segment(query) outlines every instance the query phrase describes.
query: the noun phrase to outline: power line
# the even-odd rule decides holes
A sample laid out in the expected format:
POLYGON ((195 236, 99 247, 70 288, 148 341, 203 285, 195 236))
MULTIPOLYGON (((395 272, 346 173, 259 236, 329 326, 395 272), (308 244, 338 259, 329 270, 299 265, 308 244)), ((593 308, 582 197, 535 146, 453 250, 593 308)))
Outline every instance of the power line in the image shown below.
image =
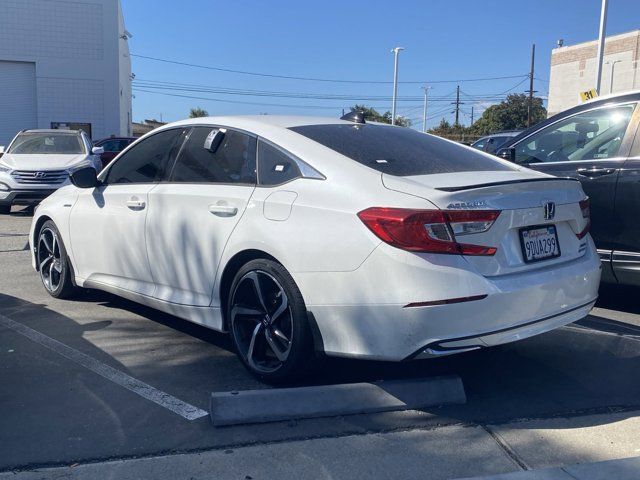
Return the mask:
MULTIPOLYGON (((133 86, 143 88, 158 90, 162 90, 181 91, 199 93, 213 93, 230 95, 260 96, 290 98, 333 100, 374 101, 388 101, 392 97, 380 95, 350 95, 328 94, 304 93, 272 91, 245 90, 243 89, 233 89, 222 87, 213 87, 181 85, 178 84, 172 85, 133 81, 133 86)), ((399 97, 399 100, 406 101, 420 101, 422 98, 417 96, 413 97, 408 96, 406 97, 399 97)))
MULTIPOLYGON (((141 92, 174 97, 194 99, 226 103, 251 105, 262 106, 268 106, 292 108, 323 109, 328 109, 335 110, 341 108, 340 106, 312 105, 281 104, 272 103, 250 102, 234 100, 228 100, 216 98, 188 95, 176 94, 164 92, 147 90, 133 87, 133 91, 137 92, 141 92)), ((388 108, 385 106, 371 106, 371 108, 382 109, 388 108)))
MULTIPOLYGON (((136 54, 130 54, 131 57, 184 66, 245 75, 294 80, 337 83, 368 84, 389 84, 394 83, 391 81, 359 80, 334 79, 271 74, 225 68, 166 59, 136 54)), ((492 77, 483 77, 464 79, 438 80, 402 81, 397 83, 410 84, 437 83, 455 83, 476 82, 517 78, 521 78, 527 75, 515 75, 492 77)))
MULTIPOLYGON (((189 84, 151 80, 137 80, 133 82, 133 88, 141 88, 151 90, 161 90, 174 92, 205 93, 262 97, 294 98, 303 99, 353 101, 390 101, 391 97, 384 95, 353 95, 318 93, 309 93, 276 91, 241 89, 193 84, 189 84)), ((472 95, 464 94, 470 98, 476 98, 478 101, 483 100, 487 101, 502 100, 503 95, 495 93, 480 94, 472 95)), ((430 100, 434 102, 450 102, 455 91, 448 95, 434 96, 430 96, 430 100)), ((424 99, 419 96, 406 96, 397 98, 403 102, 417 102, 424 99)))

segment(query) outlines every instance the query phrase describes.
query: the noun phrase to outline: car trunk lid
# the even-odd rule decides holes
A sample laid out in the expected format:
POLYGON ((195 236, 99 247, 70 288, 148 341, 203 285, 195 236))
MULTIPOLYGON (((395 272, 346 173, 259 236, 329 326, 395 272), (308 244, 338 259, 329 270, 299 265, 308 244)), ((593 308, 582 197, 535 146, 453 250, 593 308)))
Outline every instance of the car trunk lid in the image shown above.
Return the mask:
MULTIPOLYGON (((456 241, 461 243, 497 247, 497 252, 491 256, 464 256, 480 274, 487 276, 498 276, 542 268, 576 259, 585 254, 587 239, 578 237, 588 226, 588 219, 584 218, 580 203, 586 197, 578 181, 571 179, 561 179, 529 171, 512 171, 508 172, 471 172, 405 177, 382 175, 382 181, 386 188, 424 198, 442 210, 500 210, 500 215, 486 232, 456 235, 456 241)), ((425 208, 431 207, 425 203, 425 208)))

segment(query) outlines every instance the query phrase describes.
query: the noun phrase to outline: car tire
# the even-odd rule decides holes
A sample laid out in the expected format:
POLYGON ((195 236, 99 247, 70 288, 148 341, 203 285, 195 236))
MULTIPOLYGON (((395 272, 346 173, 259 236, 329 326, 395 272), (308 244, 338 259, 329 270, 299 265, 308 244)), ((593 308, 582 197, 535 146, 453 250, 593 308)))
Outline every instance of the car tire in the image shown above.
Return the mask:
POLYGON ((42 226, 38 234, 36 249, 36 260, 41 280, 47 292, 53 297, 63 299, 72 297, 77 292, 77 288, 72 284, 72 268, 65 248, 58 230, 54 222, 48 219, 42 226))
POLYGON ((306 306, 300 291, 291 276, 283 266, 274 261, 266 259, 257 259, 247 263, 237 272, 230 288, 226 313, 231 336, 237 353, 245 367, 255 376, 263 382, 273 384, 287 384, 295 382, 311 372, 316 363, 312 335, 308 320, 306 306))
POLYGON ((4 205, 0 205, 0 214, 5 214, 3 215, 10 214, 11 210, 11 204, 5 205, 7 204, 2 204, 4 205))

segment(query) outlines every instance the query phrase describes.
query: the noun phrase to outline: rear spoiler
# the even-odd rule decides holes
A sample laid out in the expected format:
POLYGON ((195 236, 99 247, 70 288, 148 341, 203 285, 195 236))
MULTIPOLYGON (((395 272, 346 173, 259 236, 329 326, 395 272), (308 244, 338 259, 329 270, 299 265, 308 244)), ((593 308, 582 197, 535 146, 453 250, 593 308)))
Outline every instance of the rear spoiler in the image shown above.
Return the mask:
POLYGON ((522 183, 537 182, 541 182, 563 180, 567 180, 579 182, 579 180, 571 177, 557 177, 555 178, 532 178, 526 179, 495 182, 480 184, 462 186, 450 187, 437 187, 434 189, 441 191, 450 192, 454 192, 474 189, 488 187, 503 185, 522 183))

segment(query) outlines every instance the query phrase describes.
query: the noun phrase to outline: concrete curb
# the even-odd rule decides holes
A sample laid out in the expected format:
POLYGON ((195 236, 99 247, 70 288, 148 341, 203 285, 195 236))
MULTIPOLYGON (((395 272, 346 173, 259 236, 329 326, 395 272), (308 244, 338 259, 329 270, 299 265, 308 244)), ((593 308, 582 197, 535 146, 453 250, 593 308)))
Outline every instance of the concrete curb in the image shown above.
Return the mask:
POLYGON ((337 416, 414 409, 447 404, 461 404, 467 402, 462 380, 457 376, 442 376, 430 378, 398 380, 375 383, 362 383, 290 388, 255 390, 235 392, 214 392, 211 397, 210 413, 214 426, 220 426, 281 421, 296 419, 337 416))
POLYGON ((632 457, 623 459, 573 465, 564 467, 525 471, 495 475, 476 477, 469 477, 460 480, 637 480, 640 476, 640 457, 632 457))

